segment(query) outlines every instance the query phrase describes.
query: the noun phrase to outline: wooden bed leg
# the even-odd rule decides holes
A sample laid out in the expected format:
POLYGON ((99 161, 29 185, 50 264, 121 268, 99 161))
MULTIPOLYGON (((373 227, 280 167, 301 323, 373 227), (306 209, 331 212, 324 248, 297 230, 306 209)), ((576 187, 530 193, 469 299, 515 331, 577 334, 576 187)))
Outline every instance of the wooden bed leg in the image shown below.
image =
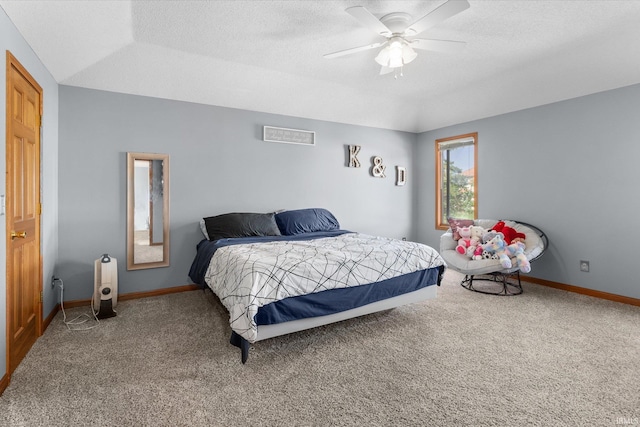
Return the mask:
POLYGON ((241 336, 233 331, 232 332, 230 342, 233 345, 241 349, 241 358, 242 364, 245 364, 248 358, 249 352, 249 342, 241 336))

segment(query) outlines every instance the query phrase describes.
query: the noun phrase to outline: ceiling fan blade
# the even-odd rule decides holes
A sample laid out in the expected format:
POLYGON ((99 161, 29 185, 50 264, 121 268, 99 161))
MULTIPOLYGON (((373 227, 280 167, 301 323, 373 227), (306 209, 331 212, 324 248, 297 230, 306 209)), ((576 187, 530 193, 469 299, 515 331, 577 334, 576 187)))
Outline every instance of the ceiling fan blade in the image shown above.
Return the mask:
POLYGON ((437 40, 425 39, 414 39, 409 41, 412 48, 432 51, 448 53, 452 53, 460 51, 466 47, 466 43, 461 41, 437 40))
POLYGON ((355 6, 346 9, 345 11, 355 18, 363 25, 378 34, 386 37, 391 36, 392 33, 386 25, 384 24, 363 6, 355 6))
POLYGON ((323 58, 330 59, 359 52, 376 48, 384 45, 388 42, 387 41, 375 43, 364 46, 357 47, 339 51, 323 55, 323 58))
POLYGON ((405 30, 405 34, 408 36, 416 35, 459 13, 470 7, 468 0, 448 0, 448 1, 413 23, 405 30))
POLYGON ((380 75, 385 75, 390 73, 394 71, 394 68, 386 67, 387 66, 382 66, 380 71, 380 75))

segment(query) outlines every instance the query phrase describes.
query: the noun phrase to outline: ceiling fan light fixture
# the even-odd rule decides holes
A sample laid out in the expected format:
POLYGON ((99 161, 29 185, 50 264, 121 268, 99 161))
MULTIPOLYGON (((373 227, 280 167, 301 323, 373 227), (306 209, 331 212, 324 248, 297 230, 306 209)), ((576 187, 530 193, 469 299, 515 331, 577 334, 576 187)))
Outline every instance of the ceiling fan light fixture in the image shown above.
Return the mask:
POLYGON ((389 67, 393 68, 397 68, 403 66, 403 53, 401 45, 391 45, 389 52, 389 67))
POLYGON ((407 44, 405 44, 402 49, 402 55, 404 63, 405 64, 407 64, 411 62, 417 57, 417 53, 414 51, 412 47, 407 44))
POLYGON ((375 58, 375 61, 379 64, 383 66, 389 66, 390 51, 390 47, 386 46, 381 50, 375 58))
POLYGON ((398 68, 409 63, 414 60, 417 56, 416 52, 409 46, 407 42, 399 38, 391 39, 389 45, 382 49, 376 57, 375 60, 380 65, 390 68, 398 68))

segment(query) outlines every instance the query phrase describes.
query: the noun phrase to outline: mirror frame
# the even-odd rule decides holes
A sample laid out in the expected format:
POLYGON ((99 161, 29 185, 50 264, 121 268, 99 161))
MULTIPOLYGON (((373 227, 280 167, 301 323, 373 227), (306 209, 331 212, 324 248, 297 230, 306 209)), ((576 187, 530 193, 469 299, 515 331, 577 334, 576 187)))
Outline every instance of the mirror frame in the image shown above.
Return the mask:
POLYGON ((153 153, 127 152, 127 270, 137 270, 169 266, 170 242, 170 229, 169 225, 170 221, 169 208, 170 204, 169 167, 169 155, 153 153), (163 164, 162 172, 163 194, 163 256, 162 260, 157 262, 137 263, 134 262, 134 244, 135 190, 134 181, 136 160, 161 160, 163 164))

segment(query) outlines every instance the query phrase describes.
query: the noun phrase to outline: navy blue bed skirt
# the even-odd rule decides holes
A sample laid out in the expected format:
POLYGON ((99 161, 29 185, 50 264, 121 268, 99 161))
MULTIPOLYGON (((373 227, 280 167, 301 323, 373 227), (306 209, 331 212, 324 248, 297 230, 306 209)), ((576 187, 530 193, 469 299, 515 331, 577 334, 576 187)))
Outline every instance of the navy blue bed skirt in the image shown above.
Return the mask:
POLYGON ((367 285, 327 290, 316 293, 291 297, 259 307, 255 320, 257 325, 268 325, 306 318, 328 315, 360 307, 375 302, 418 290, 430 286, 439 285, 444 267, 434 267, 367 285))

